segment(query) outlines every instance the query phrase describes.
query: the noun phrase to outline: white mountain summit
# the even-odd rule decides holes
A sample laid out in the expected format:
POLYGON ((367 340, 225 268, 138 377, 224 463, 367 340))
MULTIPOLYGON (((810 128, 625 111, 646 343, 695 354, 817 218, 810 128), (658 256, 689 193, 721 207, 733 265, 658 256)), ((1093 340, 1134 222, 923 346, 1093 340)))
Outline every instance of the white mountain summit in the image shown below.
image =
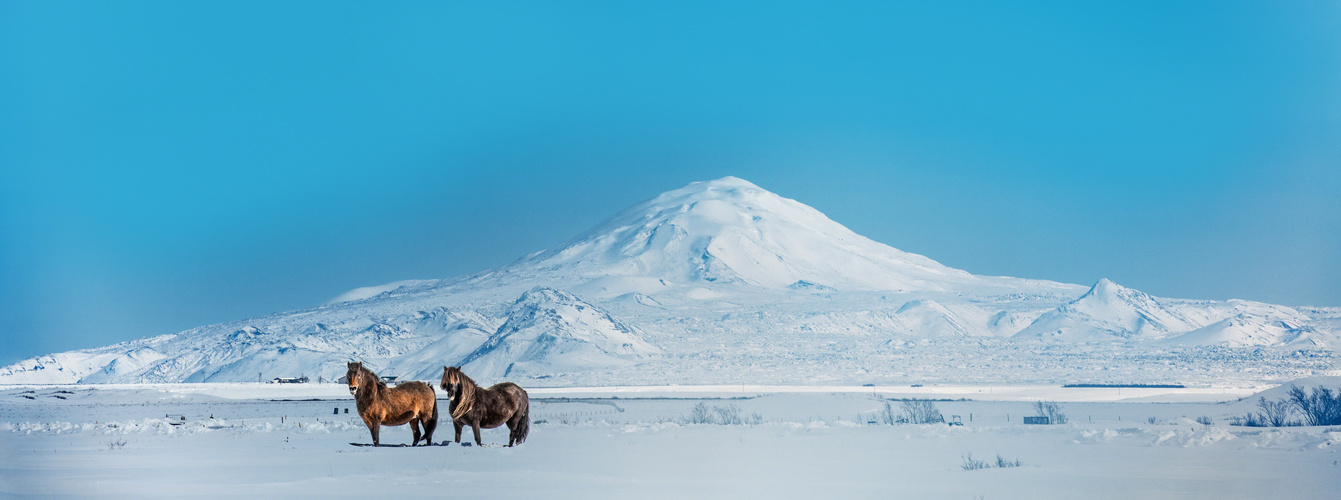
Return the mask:
POLYGON ((614 276, 652 278, 678 283, 738 283, 767 288, 816 287, 853 291, 944 291, 986 287, 1001 289, 1023 286, 1058 287, 1048 282, 976 276, 962 270, 950 268, 924 256, 901 251, 859 235, 807 205, 779 196, 740 178, 727 177, 713 181, 693 183, 629 208, 591 230, 555 248, 527 256, 518 266, 601 277, 614 276))
POLYGON ((352 290, 316 308, 202 327, 175 334, 37 357, 0 369, 0 383, 68 383, 245 381, 303 375, 331 380, 344 373, 344 362, 357 358, 381 374, 433 381, 444 365, 461 365, 480 383, 506 378, 549 385, 702 383, 945 382, 1186 381, 1212 373, 1235 373, 1258 379, 1293 378, 1336 368, 1331 351, 1341 325, 1341 309, 1296 309, 1243 301, 1218 302, 1158 298, 1102 280, 1090 288, 1047 281, 974 275, 860 236, 802 203, 776 195, 741 179, 731 177, 687 185, 629 208, 575 238, 497 269, 449 280, 410 280, 352 290))

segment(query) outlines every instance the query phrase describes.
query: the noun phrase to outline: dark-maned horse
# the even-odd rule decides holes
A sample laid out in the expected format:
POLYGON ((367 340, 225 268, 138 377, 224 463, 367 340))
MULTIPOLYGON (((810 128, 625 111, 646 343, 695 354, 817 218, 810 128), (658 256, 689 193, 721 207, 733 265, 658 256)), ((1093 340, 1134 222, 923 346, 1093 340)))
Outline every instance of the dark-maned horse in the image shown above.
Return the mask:
POLYGON ((374 373, 358 362, 349 362, 347 376, 350 393, 354 395, 359 414, 370 430, 374 446, 379 446, 380 425, 397 426, 410 423, 413 431, 413 446, 417 445, 421 438, 420 426, 423 425, 425 445, 432 445, 432 436, 438 422, 438 413, 435 394, 430 384, 417 381, 404 382, 391 389, 374 373))
POLYGON ((507 447, 524 442, 529 432, 529 398, 525 390, 511 382, 499 383, 487 389, 481 388, 457 367, 445 367, 440 387, 446 391, 449 401, 449 410, 455 430, 455 442, 460 444, 462 428, 466 425, 471 425, 476 445, 482 445, 480 428, 495 428, 506 423, 510 431, 507 447))

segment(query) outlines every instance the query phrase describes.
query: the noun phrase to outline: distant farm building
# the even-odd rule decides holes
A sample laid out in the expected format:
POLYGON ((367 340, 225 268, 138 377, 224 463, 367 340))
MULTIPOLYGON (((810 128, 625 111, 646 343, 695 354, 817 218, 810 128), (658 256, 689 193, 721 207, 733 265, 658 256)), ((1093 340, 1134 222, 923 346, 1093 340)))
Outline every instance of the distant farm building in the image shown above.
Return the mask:
POLYGON ((276 377, 269 383, 285 384, 308 383, 310 379, 304 375, 300 377, 296 378, 288 377, 276 377))
POLYGON ((1043 416, 1026 416, 1023 423, 1029 425, 1049 425, 1050 423, 1049 417, 1043 416))

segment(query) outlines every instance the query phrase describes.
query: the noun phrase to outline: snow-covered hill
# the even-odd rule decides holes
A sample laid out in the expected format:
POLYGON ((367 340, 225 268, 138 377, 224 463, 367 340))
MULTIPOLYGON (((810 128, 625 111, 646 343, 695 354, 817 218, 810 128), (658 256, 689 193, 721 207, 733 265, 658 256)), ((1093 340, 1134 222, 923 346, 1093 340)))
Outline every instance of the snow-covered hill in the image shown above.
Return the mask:
POLYGON ((659 353, 658 349, 642 340, 638 329, 620 323, 603 310, 583 301, 570 293, 546 288, 537 288, 522 295, 507 311, 505 323, 483 344, 463 359, 462 368, 484 379, 502 378, 517 374, 548 375, 630 363, 639 358, 659 353))
POLYGON ((1224 379, 1279 380, 1336 371, 1333 349, 1341 326, 1341 309, 1295 308, 1241 301, 1222 302, 1159 298, 1103 280, 1089 287, 1038 280, 975 275, 862 237, 798 201, 782 198, 742 179, 730 178, 694 183, 626 209, 600 225, 550 249, 530 254, 507 266, 448 280, 410 280, 352 290, 319 307, 201 327, 175 334, 29 359, 0 369, 0 383, 57 383, 247 381, 302 375, 333 379, 344 373, 344 362, 359 359, 382 374, 433 381, 445 365, 461 365, 483 383, 505 377, 547 384, 896 382, 913 381, 1164 382, 1224 379))
POLYGON ((1047 336, 1060 337, 1073 341, 1101 341, 1116 338, 1159 339, 1174 333, 1190 331, 1199 327, 1195 320, 1185 316, 1176 308, 1167 306, 1148 294, 1118 285, 1107 279, 1102 279, 1081 297, 1047 313, 1016 335, 1023 336, 1047 336))

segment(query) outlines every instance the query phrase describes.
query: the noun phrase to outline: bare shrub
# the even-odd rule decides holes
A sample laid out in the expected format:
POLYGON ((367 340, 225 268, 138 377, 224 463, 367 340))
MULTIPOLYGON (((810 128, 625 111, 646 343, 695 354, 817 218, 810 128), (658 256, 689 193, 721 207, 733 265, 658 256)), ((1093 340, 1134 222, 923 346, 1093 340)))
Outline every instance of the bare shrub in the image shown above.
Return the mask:
POLYGON ((919 400, 915 399, 903 401, 901 408, 903 419, 908 423, 917 424, 940 423, 945 422, 943 417, 932 401, 928 400, 919 400))
POLYGON ((1062 412, 1061 407, 1058 403, 1050 401, 1043 401, 1041 400, 1034 403, 1034 409, 1037 416, 1049 418, 1049 424, 1064 424, 1068 422, 1066 414, 1062 412))
POLYGON ((686 417, 685 421, 690 424, 707 424, 712 423, 712 415, 706 403, 698 402, 691 410, 690 414, 686 417))
POLYGON ((893 425, 899 422, 900 417, 894 412, 891 405, 887 402, 886 402, 883 409, 877 414, 878 421, 887 425, 893 425))
POLYGON ((1008 460, 998 454, 996 458, 996 467, 1001 468, 1021 467, 1022 463, 1019 459, 1012 460, 1008 460))
POLYGON ((1287 400, 1269 401, 1261 396, 1258 403, 1263 419, 1267 426, 1276 427, 1285 426, 1292 407, 1292 405, 1287 400))
POLYGON ((1231 416, 1231 425, 1235 426, 1258 427, 1264 427, 1268 426, 1264 418, 1255 413, 1248 413, 1243 416, 1231 416))
POLYGON ((740 408, 733 404, 723 407, 713 407, 717 418, 716 423, 720 425, 741 425, 742 421, 740 417, 740 408))
POLYGON ((1196 419, 1196 422, 1208 426, 1213 425, 1213 421, 1210 417, 1206 416, 1201 416, 1196 419))
POLYGON ((1329 425, 1336 425, 1341 424, 1341 390, 1334 394, 1331 390, 1320 385, 1307 392, 1298 386, 1292 386, 1287 396, 1283 403, 1298 411, 1303 417, 1303 423, 1310 426, 1329 425))
POLYGON ((762 423, 762 416, 758 413, 752 413, 748 418, 742 418, 740 408, 733 404, 709 407, 706 403, 700 402, 693 407, 688 415, 682 418, 681 422, 688 424, 739 425, 757 425, 762 423))
POLYGON ((963 464, 961 465, 962 469, 968 471, 985 469, 990 466, 985 461, 973 459, 970 452, 963 455, 963 464))
POLYGON ((992 468, 1005 468, 1020 467, 1023 463, 1019 460, 1009 460, 998 454, 997 454, 995 463, 974 459, 970 453, 965 453, 962 457, 963 461, 961 465, 962 469, 968 471, 992 468))

